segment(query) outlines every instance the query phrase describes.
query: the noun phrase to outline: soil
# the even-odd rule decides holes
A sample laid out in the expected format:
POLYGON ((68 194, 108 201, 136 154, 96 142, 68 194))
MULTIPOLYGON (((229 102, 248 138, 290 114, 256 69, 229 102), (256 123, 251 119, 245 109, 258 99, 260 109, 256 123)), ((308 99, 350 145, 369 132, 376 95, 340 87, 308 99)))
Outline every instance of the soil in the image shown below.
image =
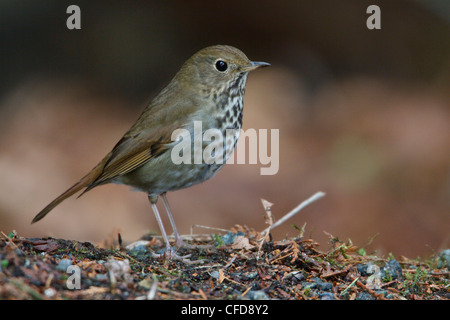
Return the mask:
POLYGON ((2 232, 0 243, 0 299, 37 299, 41 300, 92 299, 108 300, 112 299, 195 300, 408 300, 446 300, 450 299, 448 262, 443 264, 441 257, 437 256, 422 260, 413 260, 403 257, 379 257, 367 254, 364 249, 329 235, 330 248, 325 252, 318 251, 315 240, 300 236, 275 242, 271 237, 244 226, 236 226, 227 232, 205 235, 191 235, 184 238, 189 247, 177 249, 177 256, 164 255, 164 245, 159 237, 148 235, 138 242, 125 246, 121 242, 119 233, 116 243, 103 248, 88 242, 49 238, 24 238, 13 232, 6 234, 2 232))

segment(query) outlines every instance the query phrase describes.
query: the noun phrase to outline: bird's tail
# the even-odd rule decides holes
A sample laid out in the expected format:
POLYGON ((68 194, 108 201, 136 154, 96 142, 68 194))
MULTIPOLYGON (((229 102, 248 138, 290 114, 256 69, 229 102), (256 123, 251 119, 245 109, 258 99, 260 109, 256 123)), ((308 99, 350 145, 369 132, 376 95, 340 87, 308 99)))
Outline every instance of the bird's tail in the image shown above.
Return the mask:
POLYGON ((50 203, 35 216, 31 223, 35 223, 45 217, 49 212, 66 199, 84 188, 88 187, 96 181, 96 180, 101 174, 108 157, 105 157, 100 163, 85 176, 78 182, 71 187, 55 199, 50 203))

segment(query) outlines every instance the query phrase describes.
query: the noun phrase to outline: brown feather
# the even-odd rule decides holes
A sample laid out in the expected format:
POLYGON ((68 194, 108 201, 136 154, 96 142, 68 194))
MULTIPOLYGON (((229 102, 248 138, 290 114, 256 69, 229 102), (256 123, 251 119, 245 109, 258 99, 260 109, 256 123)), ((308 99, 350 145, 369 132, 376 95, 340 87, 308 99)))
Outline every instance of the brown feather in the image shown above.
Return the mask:
POLYGON ((103 168, 105 164, 108 160, 111 154, 110 152, 100 163, 85 176, 78 182, 67 190, 62 194, 55 199, 36 215, 32 221, 34 223, 40 220, 46 216, 50 211, 63 201, 74 194, 87 186, 95 180, 102 172, 103 168))

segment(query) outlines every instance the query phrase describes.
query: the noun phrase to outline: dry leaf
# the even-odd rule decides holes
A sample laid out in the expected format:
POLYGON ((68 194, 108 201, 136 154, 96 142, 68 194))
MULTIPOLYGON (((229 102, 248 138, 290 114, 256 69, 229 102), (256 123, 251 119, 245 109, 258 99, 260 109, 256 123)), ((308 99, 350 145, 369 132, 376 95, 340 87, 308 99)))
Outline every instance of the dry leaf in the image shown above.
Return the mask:
POLYGON ((249 239, 247 237, 243 236, 236 236, 231 247, 231 248, 236 249, 245 249, 249 250, 255 247, 249 243, 249 239))
POLYGON ((219 274, 218 283, 221 284, 226 277, 225 277, 223 269, 220 269, 218 270, 219 274))

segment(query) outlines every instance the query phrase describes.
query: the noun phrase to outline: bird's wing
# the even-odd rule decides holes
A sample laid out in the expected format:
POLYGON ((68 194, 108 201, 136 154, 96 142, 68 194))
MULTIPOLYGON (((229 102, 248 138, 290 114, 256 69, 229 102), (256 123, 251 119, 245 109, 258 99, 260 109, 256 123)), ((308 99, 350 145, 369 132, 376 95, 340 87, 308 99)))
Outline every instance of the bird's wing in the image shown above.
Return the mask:
POLYGON ((131 130, 119 141, 110 153, 109 158, 105 163, 102 172, 87 188, 84 192, 89 190, 98 185, 109 182, 116 177, 124 175, 141 166, 151 159, 159 156, 168 150, 170 142, 173 142, 171 138, 173 131, 180 125, 174 122, 173 125, 143 130, 136 133, 131 130))

